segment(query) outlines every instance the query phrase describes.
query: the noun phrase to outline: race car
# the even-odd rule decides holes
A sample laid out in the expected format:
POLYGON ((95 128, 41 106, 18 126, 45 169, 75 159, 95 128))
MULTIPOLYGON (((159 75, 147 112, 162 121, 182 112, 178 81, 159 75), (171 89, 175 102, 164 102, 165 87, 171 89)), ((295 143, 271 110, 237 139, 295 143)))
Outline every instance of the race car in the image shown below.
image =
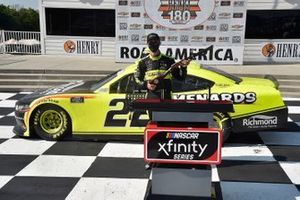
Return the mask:
MULTIPOLYGON (((146 111, 138 111, 130 112, 128 104, 128 95, 138 92, 137 91, 137 85, 133 76, 137 65, 133 64, 126 68, 115 72, 98 81, 77 81, 30 94, 17 101, 15 108, 15 112, 16 124, 14 128, 14 133, 22 137, 38 136, 47 140, 60 140, 67 136, 69 137, 111 139, 134 139, 143 135, 144 128, 149 119, 146 111)), ((276 79, 271 76, 260 78, 238 77, 209 66, 202 66, 195 62, 191 62, 187 68, 188 74, 184 81, 173 79, 173 99, 184 100, 206 100, 217 101, 219 100, 230 101, 234 104, 234 112, 228 113, 214 113, 214 119, 223 132, 223 138, 226 140, 231 132, 247 132, 282 128, 287 125, 288 112, 287 108, 282 99, 276 79)), ((142 94, 143 91, 138 90, 142 94)))

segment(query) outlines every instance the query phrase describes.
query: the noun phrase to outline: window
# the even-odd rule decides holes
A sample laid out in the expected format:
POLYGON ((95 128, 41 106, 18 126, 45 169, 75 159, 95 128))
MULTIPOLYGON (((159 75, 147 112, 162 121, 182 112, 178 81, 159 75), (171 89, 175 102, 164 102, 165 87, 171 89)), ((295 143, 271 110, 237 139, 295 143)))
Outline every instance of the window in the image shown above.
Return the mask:
POLYGON ((96 83, 91 86, 91 90, 93 91, 98 89, 105 84, 117 76, 118 74, 123 72, 124 71, 120 69, 120 70, 117 71, 111 74, 110 74, 105 77, 101 79, 96 83))
POLYGON ((107 37, 115 37, 115 10, 93 9, 72 9, 50 8, 46 8, 46 27, 47 35, 56 35, 79 36, 84 36, 107 37))
POLYGON ((138 86, 135 81, 134 76, 135 75, 131 74, 120 79, 114 83, 110 86, 110 93, 120 93, 118 94, 133 93, 137 88, 138 90, 138 86))
POLYGON ((245 34, 246 39, 300 39, 300 33, 299 35, 300 25, 300 10, 247 10, 246 27, 246 36, 245 34))
POLYGON ((184 81, 180 81, 175 78, 173 78, 173 92, 180 92, 191 91, 208 89, 208 88, 213 86, 214 84, 214 83, 208 80, 201 78, 193 76, 188 75, 185 79, 184 81))

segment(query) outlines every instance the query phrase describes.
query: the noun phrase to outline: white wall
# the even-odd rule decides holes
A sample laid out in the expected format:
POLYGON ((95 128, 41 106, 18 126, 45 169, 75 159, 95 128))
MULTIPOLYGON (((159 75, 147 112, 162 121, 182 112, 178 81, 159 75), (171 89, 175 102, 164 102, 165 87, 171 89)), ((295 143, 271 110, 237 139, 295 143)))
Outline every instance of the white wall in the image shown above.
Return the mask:
POLYGON ((90 9, 99 9, 97 8, 104 9, 115 9, 115 2, 116 4, 117 0, 40 0, 42 1, 42 5, 43 7, 62 8, 78 8, 85 9, 83 8, 90 9))
POLYGON ((247 3, 248 10, 264 10, 281 9, 300 9, 300 0, 248 0, 248 5, 247 3))
MULTIPOLYGON (((60 8, 102 9, 115 9, 115 5, 118 0, 40 0, 41 6, 41 23, 43 20, 45 24, 45 7, 60 8)), ((285 9, 300 9, 300 0, 248 0, 248 10, 252 10, 285 9)), ((248 63, 251 62, 268 62, 268 58, 261 56, 261 48, 263 43, 273 41, 287 41, 300 42, 300 40, 264 40, 246 39, 245 42, 244 58, 244 62, 248 63)), ((54 36, 46 36, 45 26, 41 24, 42 31, 41 30, 42 35, 45 39, 45 45, 44 54, 58 54, 62 50, 62 46, 63 42, 69 38, 82 39, 88 37, 76 37, 54 36)), ((115 38, 100 38, 102 42, 102 56, 115 58, 115 38)), ((94 38, 89 38, 87 39, 91 40, 94 38)), ((93 39, 99 39, 98 37, 93 39)))

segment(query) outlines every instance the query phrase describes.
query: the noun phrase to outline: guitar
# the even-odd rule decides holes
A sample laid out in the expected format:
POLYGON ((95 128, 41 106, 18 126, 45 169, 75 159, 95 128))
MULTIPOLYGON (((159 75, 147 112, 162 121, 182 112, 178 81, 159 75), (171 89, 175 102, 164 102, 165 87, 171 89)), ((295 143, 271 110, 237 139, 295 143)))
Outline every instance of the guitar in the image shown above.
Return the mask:
POLYGON ((165 77, 175 69, 182 65, 184 60, 193 60, 198 56, 200 56, 206 53, 212 46, 212 45, 204 49, 199 50, 197 53, 191 53, 190 56, 185 59, 181 60, 180 61, 175 63, 167 70, 161 75, 149 81, 150 84, 158 85, 165 77))

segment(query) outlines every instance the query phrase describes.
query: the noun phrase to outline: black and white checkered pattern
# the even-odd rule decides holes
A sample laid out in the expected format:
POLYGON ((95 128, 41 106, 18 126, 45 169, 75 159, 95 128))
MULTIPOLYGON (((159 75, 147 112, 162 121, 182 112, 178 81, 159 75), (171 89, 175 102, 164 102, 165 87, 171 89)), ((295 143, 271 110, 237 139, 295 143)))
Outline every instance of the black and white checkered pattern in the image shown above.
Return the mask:
MULTIPOLYGON (((0 199, 107 199, 138 200, 146 198, 152 173, 150 170, 145 170, 145 164, 143 160, 143 144, 137 143, 108 142, 108 143, 85 141, 71 141, 53 142, 36 139, 25 139, 16 137, 12 132, 14 122, 14 105, 17 99, 27 94, 25 93, 0 93, 0 199)), ((285 98, 285 102, 289 106, 290 118, 289 126, 283 131, 262 132, 231 135, 228 142, 223 148, 222 154, 223 160, 219 166, 212 166, 213 175, 212 179, 217 191, 217 199, 232 200, 251 199, 266 199, 279 200, 300 199, 300 122, 300 103, 300 99, 285 98)), ((158 199, 151 196, 147 199, 158 199)))

